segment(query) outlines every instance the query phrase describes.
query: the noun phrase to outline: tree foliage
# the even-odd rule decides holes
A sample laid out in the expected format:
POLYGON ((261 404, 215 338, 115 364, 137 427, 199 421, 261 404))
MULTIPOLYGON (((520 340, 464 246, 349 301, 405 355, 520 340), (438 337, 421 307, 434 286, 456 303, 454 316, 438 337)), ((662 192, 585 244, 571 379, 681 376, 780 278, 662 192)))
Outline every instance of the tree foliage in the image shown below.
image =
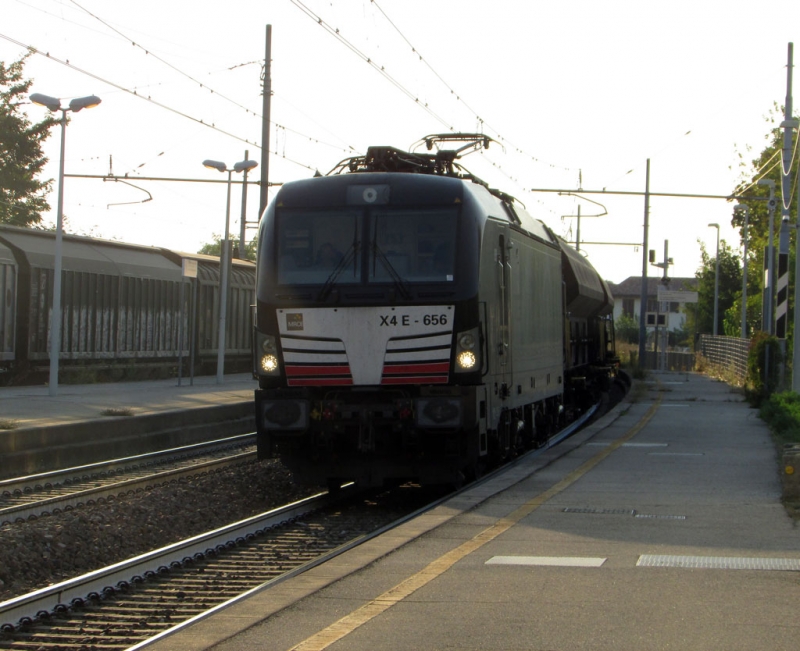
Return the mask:
MULTIPOLYGON (((769 130, 765 137, 765 148, 754 158, 747 163, 745 154, 739 153, 741 177, 740 182, 734 190, 735 195, 740 197, 739 202, 749 208, 749 223, 747 229, 748 296, 747 321, 751 332, 764 327, 761 321, 761 293, 763 289, 763 274, 765 254, 769 239, 769 209, 766 201, 770 191, 768 186, 757 184, 761 180, 772 180, 774 184, 777 206, 773 216, 776 280, 777 284, 777 252, 779 248, 781 225, 781 205, 784 201, 790 212, 790 223, 794 223, 797 216, 798 170, 800 166, 796 149, 790 153, 791 163, 784 166, 782 161, 783 129, 779 126, 784 118, 784 108, 775 104, 766 119, 769 125, 769 130), (784 167, 793 195, 783 197, 783 177, 784 167)), ((790 283, 787 332, 790 342, 792 337, 792 326, 794 283, 793 276, 796 245, 792 236, 789 264, 790 283)), ((745 236, 745 212, 734 212, 731 223, 734 227, 739 229, 742 244, 745 236)), ((741 305, 741 290, 738 302, 739 310, 741 305)), ((794 134, 795 141, 800 136, 794 134)))
POLYGON ((767 398, 777 390, 780 378, 779 368, 783 358, 780 345, 777 338, 764 332, 756 332, 750 342, 747 364, 747 398, 753 406, 759 406, 763 400, 767 398))
POLYGON ((713 332, 716 267, 716 256, 712 257, 707 251, 704 244, 700 242, 702 262, 695 275, 697 279, 698 302, 694 304, 687 304, 687 312, 692 329, 698 333, 729 334, 726 330, 733 329, 732 336, 739 336, 739 328, 730 328, 730 319, 735 324, 741 323, 727 316, 741 296, 742 282, 742 270, 740 258, 723 239, 720 243, 719 255, 718 332, 713 332))
POLYGON ((29 54, 7 66, 0 60, 0 222, 17 226, 29 226, 38 224, 42 221, 41 213, 50 209, 45 197, 52 187, 52 180, 42 181, 39 177, 47 160, 42 151, 42 144, 50 134, 50 128, 59 121, 51 115, 33 125, 19 106, 27 103, 27 95, 33 80, 23 78, 24 63, 29 54))
MULTIPOLYGON (((257 249, 257 237, 246 243, 243 256, 240 251, 238 257, 237 254, 239 250, 239 238, 231 238, 231 244, 233 254, 235 258, 244 259, 252 261, 256 261, 257 249)), ((212 242, 204 244, 197 253, 216 256, 221 256, 221 236, 214 233, 212 242)))
POLYGON ((639 322, 632 317, 622 313, 617 319, 615 323, 615 333, 617 341, 628 343, 634 343, 638 342, 639 336, 639 322))

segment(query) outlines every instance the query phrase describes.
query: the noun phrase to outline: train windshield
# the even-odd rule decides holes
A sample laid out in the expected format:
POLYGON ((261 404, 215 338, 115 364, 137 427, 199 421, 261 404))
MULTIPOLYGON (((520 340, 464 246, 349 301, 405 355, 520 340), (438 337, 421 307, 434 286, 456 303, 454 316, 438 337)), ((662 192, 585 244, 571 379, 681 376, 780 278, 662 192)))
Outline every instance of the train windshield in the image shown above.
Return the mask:
POLYGON ((278 283, 286 284, 323 285, 335 274, 337 283, 361 283, 361 268, 360 243, 363 217, 356 211, 324 211, 316 212, 283 212, 278 219, 278 283))
POLYGON ((456 209, 394 209, 373 212, 368 257, 368 282, 374 282, 453 282, 455 274, 456 209))
POLYGON ((457 219, 457 208, 420 209, 400 208, 376 208, 366 213, 346 209, 330 211, 277 211, 277 284, 310 285, 385 283, 453 282, 455 278, 455 250, 457 219))

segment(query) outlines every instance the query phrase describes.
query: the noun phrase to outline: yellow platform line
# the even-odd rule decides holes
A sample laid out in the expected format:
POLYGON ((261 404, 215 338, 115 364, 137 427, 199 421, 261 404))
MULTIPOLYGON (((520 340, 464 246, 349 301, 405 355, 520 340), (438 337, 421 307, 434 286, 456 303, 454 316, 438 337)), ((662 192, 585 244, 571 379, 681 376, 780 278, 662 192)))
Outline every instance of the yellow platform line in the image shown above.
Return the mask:
POLYGON ((293 647, 289 651, 322 651, 417 591, 442 574, 459 561, 493 540, 574 483, 634 436, 652 419, 659 407, 661 400, 660 396, 642 418, 625 434, 592 457, 549 489, 538 495, 469 540, 432 562, 422 570, 385 592, 375 599, 293 647))

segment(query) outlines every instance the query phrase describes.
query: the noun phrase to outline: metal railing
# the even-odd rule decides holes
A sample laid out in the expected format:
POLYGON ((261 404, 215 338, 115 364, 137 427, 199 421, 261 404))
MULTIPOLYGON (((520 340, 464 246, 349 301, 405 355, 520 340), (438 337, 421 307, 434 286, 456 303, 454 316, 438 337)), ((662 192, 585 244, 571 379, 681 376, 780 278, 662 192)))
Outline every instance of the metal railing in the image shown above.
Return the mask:
POLYGON ((665 353, 648 350, 645 353, 645 368, 653 370, 665 370, 672 371, 689 372, 694 369, 695 361, 695 354, 691 352, 669 351, 665 353))
POLYGON ((696 350, 701 353, 706 360, 713 365, 732 372, 741 383, 745 382, 747 375, 747 364, 750 340, 735 337, 704 335, 700 335, 696 350))

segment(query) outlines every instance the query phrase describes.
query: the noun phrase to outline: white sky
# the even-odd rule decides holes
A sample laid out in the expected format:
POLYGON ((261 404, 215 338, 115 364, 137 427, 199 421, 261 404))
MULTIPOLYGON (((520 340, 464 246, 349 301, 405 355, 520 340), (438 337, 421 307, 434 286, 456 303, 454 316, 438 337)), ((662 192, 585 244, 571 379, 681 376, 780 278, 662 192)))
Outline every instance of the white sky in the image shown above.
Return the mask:
MULTIPOLYGON (((193 252, 224 230, 225 185, 136 181, 137 176, 222 180, 223 175, 200 165, 207 157, 233 164, 245 155, 260 161, 261 119, 260 75, 267 23, 272 25, 272 120, 271 139, 270 181, 287 181, 329 170, 352 150, 363 154, 369 145, 390 145, 405 149, 428 133, 480 130, 503 138, 506 145, 468 156, 461 162, 476 175, 516 197, 559 234, 574 240, 575 220, 577 198, 528 191, 532 188, 578 189, 580 171, 586 190, 644 191, 646 160, 651 159, 651 191, 727 195, 739 177, 737 151, 749 162, 764 146, 770 108, 785 101, 787 45, 800 34, 800 3, 795 0, 671 0, 377 0, 278 0, 239 0, 223 4, 197 0, 140 0, 130 3, 71 0, 0 0, 0 59, 8 64, 24 52, 21 42, 51 56, 32 55, 24 71, 36 81, 30 90, 65 99, 95 94, 103 99, 101 106, 74 115, 67 131, 65 173, 105 175, 113 156, 113 172, 152 193, 152 202, 113 206, 107 204, 141 201, 147 194, 119 183, 66 178, 64 208, 69 231, 193 252), (412 100, 297 7, 302 3, 421 101, 412 100), (210 123, 231 136, 209 128, 176 112, 210 123), (149 97, 172 111, 140 98, 149 97), (77 71, 54 60, 68 61, 77 71)), ((693 276, 700 262, 699 238, 714 252, 716 232, 706 224, 720 222, 723 238, 738 246, 738 233, 729 226, 733 205, 722 200, 652 198, 650 244, 661 261, 666 238, 675 276, 693 276)), ((582 241, 641 242, 644 198, 585 195, 605 205, 607 216, 581 220, 582 241)), ((642 247, 586 245, 581 246, 604 277, 617 283, 642 271, 642 247)), ((48 141, 46 178, 57 177, 60 140, 57 129, 48 141)), ((230 232, 238 234, 241 209, 239 189, 233 188, 230 232)), ((249 187, 248 220, 256 220, 259 189, 249 187)), ((47 109, 33 105, 24 107, 34 121, 47 109)), ((581 201, 582 215, 596 214, 598 206, 581 201)))

